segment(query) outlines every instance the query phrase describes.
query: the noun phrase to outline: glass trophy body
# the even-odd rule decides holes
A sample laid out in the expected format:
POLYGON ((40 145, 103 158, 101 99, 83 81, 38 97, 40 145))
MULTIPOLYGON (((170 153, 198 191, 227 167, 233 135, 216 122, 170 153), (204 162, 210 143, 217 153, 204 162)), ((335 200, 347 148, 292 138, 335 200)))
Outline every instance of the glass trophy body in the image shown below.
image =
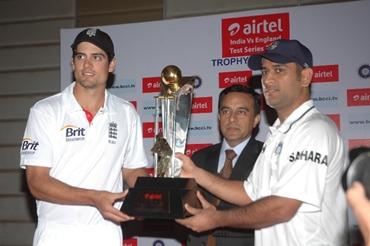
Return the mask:
POLYGON ((154 177, 139 177, 136 182, 134 187, 129 189, 128 195, 123 205, 121 210, 130 215, 138 217, 160 219, 169 219, 182 218, 187 216, 187 212, 184 208, 184 203, 197 207, 201 206, 196 196, 196 192, 198 188, 194 179, 190 178, 180 178, 181 168, 181 161, 175 158, 175 153, 184 153, 190 120, 192 104, 194 79, 190 77, 182 78, 180 69, 172 64, 164 68, 161 75, 161 94, 155 97, 155 122, 154 129, 155 135, 154 144, 151 150, 154 157, 154 177))
POLYGON ((176 152, 184 153, 185 151, 187 135, 190 121, 193 93, 193 82, 191 79, 187 81, 182 79, 180 70, 176 67, 172 65, 167 67, 162 71, 161 82, 161 95, 156 97, 155 98, 155 125, 154 129, 155 133, 155 143, 152 149, 154 156, 154 177, 169 177, 174 178, 179 176, 181 171, 181 163, 175 157, 176 152), (162 132, 159 131, 160 127, 160 121, 162 124, 162 132))

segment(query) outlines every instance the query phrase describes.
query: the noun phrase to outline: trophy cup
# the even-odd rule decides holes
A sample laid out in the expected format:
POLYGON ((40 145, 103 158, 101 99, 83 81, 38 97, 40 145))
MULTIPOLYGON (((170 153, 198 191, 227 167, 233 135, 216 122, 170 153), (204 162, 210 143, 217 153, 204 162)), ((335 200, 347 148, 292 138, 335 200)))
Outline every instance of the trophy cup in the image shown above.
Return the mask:
POLYGON ((155 125, 154 129, 155 135, 155 143, 152 149, 154 156, 154 177, 169 177, 173 178, 180 176, 181 164, 173 155, 177 152, 184 153, 190 118, 193 94, 193 87, 194 81, 191 79, 187 81, 182 78, 180 69, 172 64, 163 69, 161 76, 161 95, 156 97, 155 98, 155 125), (159 131, 160 115, 162 119, 162 135, 159 131))
POLYGON ((182 218, 188 215, 183 205, 187 203, 195 207, 201 207, 196 195, 198 187, 194 179, 188 178, 180 178, 181 166, 181 161, 175 158, 175 152, 185 153, 185 149, 188 129, 190 121, 194 83, 194 77, 181 77, 181 71, 177 66, 169 65, 162 70, 161 77, 161 94, 155 97, 155 123, 154 127, 155 137, 154 144, 151 150, 154 156, 154 177, 139 177, 136 182, 134 187, 130 189, 121 210, 130 215, 143 218, 168 219, 182 218), (160 123, 162 123, 162 132, 160 132, 160 123))

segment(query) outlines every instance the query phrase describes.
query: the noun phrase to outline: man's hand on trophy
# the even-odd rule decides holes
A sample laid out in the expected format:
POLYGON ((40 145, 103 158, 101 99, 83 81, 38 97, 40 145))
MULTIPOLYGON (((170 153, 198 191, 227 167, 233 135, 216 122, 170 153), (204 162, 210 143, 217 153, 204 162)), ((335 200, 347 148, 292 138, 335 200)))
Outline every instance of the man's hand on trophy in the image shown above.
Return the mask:
POLYGON ((122 212, 118 209, 113 206, 117 201, 122 201, 126 198, 128 191, 128 190, 123 191, 125 192, 114 193, 106 191, 94 191, 95 196, 94 194, 93 199, 94 205, 99 211, 104 218, 104 219, 112 221, 118 223, 127 221, 132 220, 135 218, 122 212))
POLYGON ((180 153, 176 153, 175 156, 177 158, 182 162, 182 167, 180 177, 187 178, 194 178, 194 172, 197 167, 196 166, 190 158, 184 154, 180 153))
POLYGON ((217 223, 215 219, 214 221, 215 216, 214 216, 217 212, 216 207, 214 206, 205 199, 202 194, 198 191, 197 196, 200 202, 201 202, 202 208, 195 208, 189 205, 190 204, 185 204, 185 208, 192 216, 189 217, 184 219, 177 219, 176 222, 185 226, 197 232, 202 232, 208 230, 213 229, 217 227, 217 223))

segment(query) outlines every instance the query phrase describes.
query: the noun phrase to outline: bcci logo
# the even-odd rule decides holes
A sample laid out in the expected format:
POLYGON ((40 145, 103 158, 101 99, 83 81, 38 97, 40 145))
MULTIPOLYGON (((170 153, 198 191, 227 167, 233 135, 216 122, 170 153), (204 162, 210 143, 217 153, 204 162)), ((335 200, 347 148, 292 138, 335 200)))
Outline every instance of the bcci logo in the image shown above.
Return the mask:
POLYGON ((195 89, 201 87, 202 83, 202 81, 200 77, 196 76, 194 78, 194 87, 195 89))
POLYGON ((370 66, 369 64, 366 64, 361 66, 360 67, 358 70, 358 73, 361 78, 366 79, 370 78, 370 66))
POLYGON ((278 44, 279 46, 279 41, 276 41, 270 44, 270 45, 265 48, 268 50, 275 50, 273 49, 277 48, 278 44))
POLYGON ((282 150, 283 144, 281 141, 277 146, 275 150, 275 154, 277 155, 281 155, 280 154, 282 150))
POLYGON ((164 246, 165 245, 163 241, 161 240, 156 240, 153 242, 153 246, 164 246))

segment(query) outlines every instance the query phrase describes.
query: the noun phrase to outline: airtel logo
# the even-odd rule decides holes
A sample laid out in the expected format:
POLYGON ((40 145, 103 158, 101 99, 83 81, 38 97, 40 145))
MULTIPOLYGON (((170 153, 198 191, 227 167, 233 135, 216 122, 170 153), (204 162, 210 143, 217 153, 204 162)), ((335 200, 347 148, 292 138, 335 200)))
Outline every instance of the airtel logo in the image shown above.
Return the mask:
POLYGON ((143 78, 142 83, 142 92, 145 93, 151 93, 160 92, 160 81, 161 81, 160 77, 145 77, 147 78, 143 78))
MULTIPOLYGON (((143 125, 143 137, 146 138, 154 138, 155 134, 155 127, 154 122, 144 122, 143 125)), ((159 126, 158 133, 162 133, 162 124, 160 121, 159 126)))
POLYGON ((348 89, 347 92, 347 105, 350 106, 366 106, 370 105, 370 88, 362 88, 358 89, 348 89))
POLYGON ((135 238, 127 238, 129 239, 125 239, 123 242, 123 246, 137 246, 138 244, 137 239, 135 238))
POLYGON ((348 139, 348 143, 349 149, 352 149, 358 147, 365 146, 370 147, 370 139, 348 139))
POLYGON ((212 111, 212 97, 197 97, 199 98, 194 98, 192 104, 192 113, 211 113, 212 111))
POLYGON ((222 20, 223 30, 227 31, 229 37, 242 36, 246 37, 252 35, 257 35, 269 33, 270 34, 279 33, 283 33, 288 26, 289 22, 289 13, 282 13, 280 14, 273 14, 253 16, 241 17, 231 18, 227 18, 222 20))
POLYGON ((210 143, 204 143, 200 144, 190 144, 186 145, 185 155, 186 154, 188 156, 192 156, 193 153, 199 150, 207 147, 213 145, 210 143))
POLYGON ((275 21, 269 21, 265 19, 261 21, 256 21, 258 20, 254 19, 249 23, 244 24, 242 25, 239 23, 232 23, 228 28, 228 29, 230 36, 235 36, 242 28, 242 33, 245 35, 255 34, 266 33, 282 32, 283 31, 281 18, 279 18, 275 21))
POLYGON ((220 72, 219 75, 219 88, 225 88, 231 85, 232 84, 243 84, 247 85, 249 80, 252 76, 252 71, 248 71, 250 70, 246 71, 238 71, 224 72, 220 72))
POLYGON ((289 39, 290 34, 289 13, 280 13, 278 14, 273 14, 228 18, 222 19, 222 57, 232 57, 249 56, 261 52, 272 42, 278 39, 289 39))

